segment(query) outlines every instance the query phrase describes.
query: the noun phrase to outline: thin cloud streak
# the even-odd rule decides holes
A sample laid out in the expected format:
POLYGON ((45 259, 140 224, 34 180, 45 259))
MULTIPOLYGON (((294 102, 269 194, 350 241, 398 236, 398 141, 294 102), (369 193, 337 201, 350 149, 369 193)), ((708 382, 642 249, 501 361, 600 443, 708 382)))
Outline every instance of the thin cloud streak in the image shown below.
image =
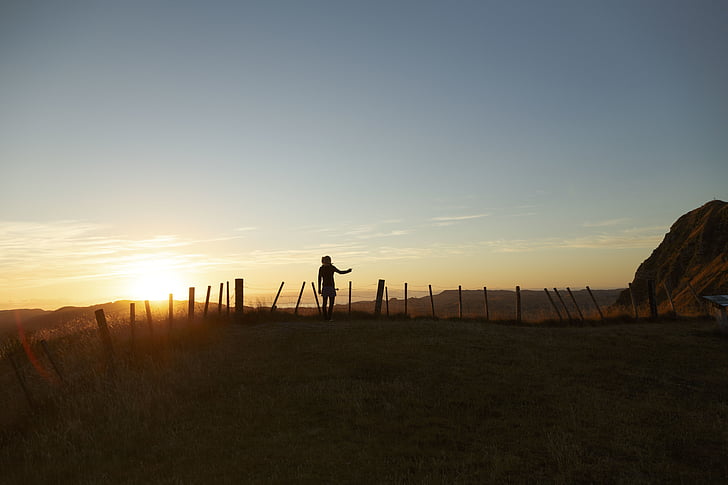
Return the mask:
POLYGON ((469 215, 455 216, 451 216, 435 217, 430 220, 438 222, 454 222, 473 219, 476 219, 491 216, 487 213, 482 214, 469 215))
POLYGON ((592 222, 586 222, 582 224, 582 227, 589 228, 609 227, 613 226, 622 225, 630 222, 632 220, 629 218, 616 218, 602 221, 592 222))

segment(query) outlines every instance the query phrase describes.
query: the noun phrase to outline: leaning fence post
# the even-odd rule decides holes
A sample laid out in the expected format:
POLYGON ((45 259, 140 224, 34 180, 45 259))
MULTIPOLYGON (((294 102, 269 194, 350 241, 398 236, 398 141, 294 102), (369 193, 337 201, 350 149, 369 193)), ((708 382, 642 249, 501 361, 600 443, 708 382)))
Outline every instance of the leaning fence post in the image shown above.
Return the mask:
POLYGON ((46 356, 51 364, 53 368, 61 383, 64 383, 64 379, 61 373, 59 368, 56 363, 45 340, 40 340, 40 343, 46 356))
POLYGON ((429 293, 431 304, 432 315, 433 319, 436 319, 436 315, 435 311, 434 300, 432 290, 432 285, 430 284, 428 285, 429 291, 429 293))
POLYGON ((543 288, 548 298, 556 312, 560 321, 563 321, 563 318, 559 309, 557 305, 551 296, 547 288, 543 288))
POLYGON ((207 290, 205 303, 203 315, 203 318, 207 318, 211 289, 211 285, 208 285, 207 290))
POLYGON ((585 286, 598 312, 602 321, 604 320, 604 316, 600 307, 598 303, 589 286, 585 286))
POLYGON ((284 282, 282 282, 279 288, 272 305, 271 309, 271 313, 275 311, 277 302, 281 292, 284 285, 284 282))
POLYGON ((389 309, 389 305, 388 288, 389 287, 385 286, 385 300, 386 316, 388 317, 390 316, 389 309))
POLYGON ((298 297, 294 312, 294 315, 297 315, 299 307, 303 292, 305 288, 305 280, 302 284, 298 297))
POLYGON ((35 411, 35 405, 29 390, 26 385, 25 380, 17 364, 14 359, 12 354, 9 354, 8 357, 13 368, 17 379, 25 396, 31 411, 35 411))
POLYGON ((516 317, 517 323, 521 323, 522 319, 521 298, 520 286, 516 286, 516 308, 517 306, 516 317))
POLYGON ((379 278, 378 283, 376 298, 375 303, 375 313, 378 317, 381 313, 383 295, 384 295, 385 280, 379 278))
POLYGON ((563 307, 570 322, 573 320, 570 312, 564 300, 558 291, 557 288, 553 288, 554 291, 563 307))
POLYGON ((105 314, 103 309, 95 310, 95 315, 99 329, 100 337, 103 346, 107 357, 107 363, 111 372, 113 372, 113 349, 110 335, 105 314))
POLYGON ((311 282, 313 292, 315 299, 316 304, 319 315, 322 315, 322 312, 318 297, 317 290, 316 292, 316 287, 314 282, 311 282))
POLYGON ((566 289, 569 294, 572 301, 575 306, 580 317, 581 322, 583 323, 584 321, 584 317, 582 312, 572 292, 569 287, 566 287, 566 289))
POLYGON ((218 315, 220 316, 222 312, 222 304, 224 287, 224 283, 220 283, 219 295, 218 306, 218 315))

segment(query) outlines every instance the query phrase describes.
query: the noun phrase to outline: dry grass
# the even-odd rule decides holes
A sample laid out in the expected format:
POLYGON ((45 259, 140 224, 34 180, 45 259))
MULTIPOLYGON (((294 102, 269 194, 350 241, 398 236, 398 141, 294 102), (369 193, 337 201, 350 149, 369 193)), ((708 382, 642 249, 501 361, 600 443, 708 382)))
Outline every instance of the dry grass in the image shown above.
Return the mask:
MULTIPOLYGON (((344 320, 331 324, 305 319, 237 325, 196 325, 178 330, 168 337, 146 340, 133 357, 126 354, 123 327, 113 328, 119 348, 115 378, 109 378, 100 362, 98 339, 90 329, 52 341, 70 383, 47 392, 38 412, 18 421, 0 437, 0 466, 6 483, 462 483, 555 482, 644 483, 725 482, 728 478, 728 340, 716 333, 714 322, 678 322, 578 327, 513 326, 442 320, 344 320)), ((13 390, 15 400, 23 404, 22 395, 13 390)))

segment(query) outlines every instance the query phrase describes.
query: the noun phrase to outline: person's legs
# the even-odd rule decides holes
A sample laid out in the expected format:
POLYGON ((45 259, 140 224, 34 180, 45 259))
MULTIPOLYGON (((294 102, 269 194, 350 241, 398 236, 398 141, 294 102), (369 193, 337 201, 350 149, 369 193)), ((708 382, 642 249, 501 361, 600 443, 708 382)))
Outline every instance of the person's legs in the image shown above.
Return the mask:
POLYGON ((324 287, 322 291, 323 303, 323 312, 322 316, 324 320, 330 320, 332 316, 336 293, 335 289, 332 287, 324 287))
POLYGON ((327 320, 331 320, 332 318, 333 311, 335 298, 334 296, 331 296, 329 302, 329 306, 327 320))

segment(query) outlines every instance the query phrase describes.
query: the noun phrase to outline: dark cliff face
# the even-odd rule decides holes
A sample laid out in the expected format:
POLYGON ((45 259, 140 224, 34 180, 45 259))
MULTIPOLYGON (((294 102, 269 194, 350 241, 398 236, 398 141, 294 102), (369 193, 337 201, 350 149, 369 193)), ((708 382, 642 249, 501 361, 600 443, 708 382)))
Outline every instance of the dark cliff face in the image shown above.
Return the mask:
MULTIPOLYGON (((678 312, 697 308, 697 304, 690 285, 698 295, 717 294, 728 294, 728 203, 718 200, 714 200, 680 217, 672 226, 661 243, 645 261, 638 268, 632 283, 638 303, 641 304, 647 301, 647 281, 652 278, 655 282, 658 302, 662 310, 669 309, 666 287, 670 289, 678 312)), ((631 304, 629 291, 625 290, 618 299, 617 304, 627 306, 631 304)))

